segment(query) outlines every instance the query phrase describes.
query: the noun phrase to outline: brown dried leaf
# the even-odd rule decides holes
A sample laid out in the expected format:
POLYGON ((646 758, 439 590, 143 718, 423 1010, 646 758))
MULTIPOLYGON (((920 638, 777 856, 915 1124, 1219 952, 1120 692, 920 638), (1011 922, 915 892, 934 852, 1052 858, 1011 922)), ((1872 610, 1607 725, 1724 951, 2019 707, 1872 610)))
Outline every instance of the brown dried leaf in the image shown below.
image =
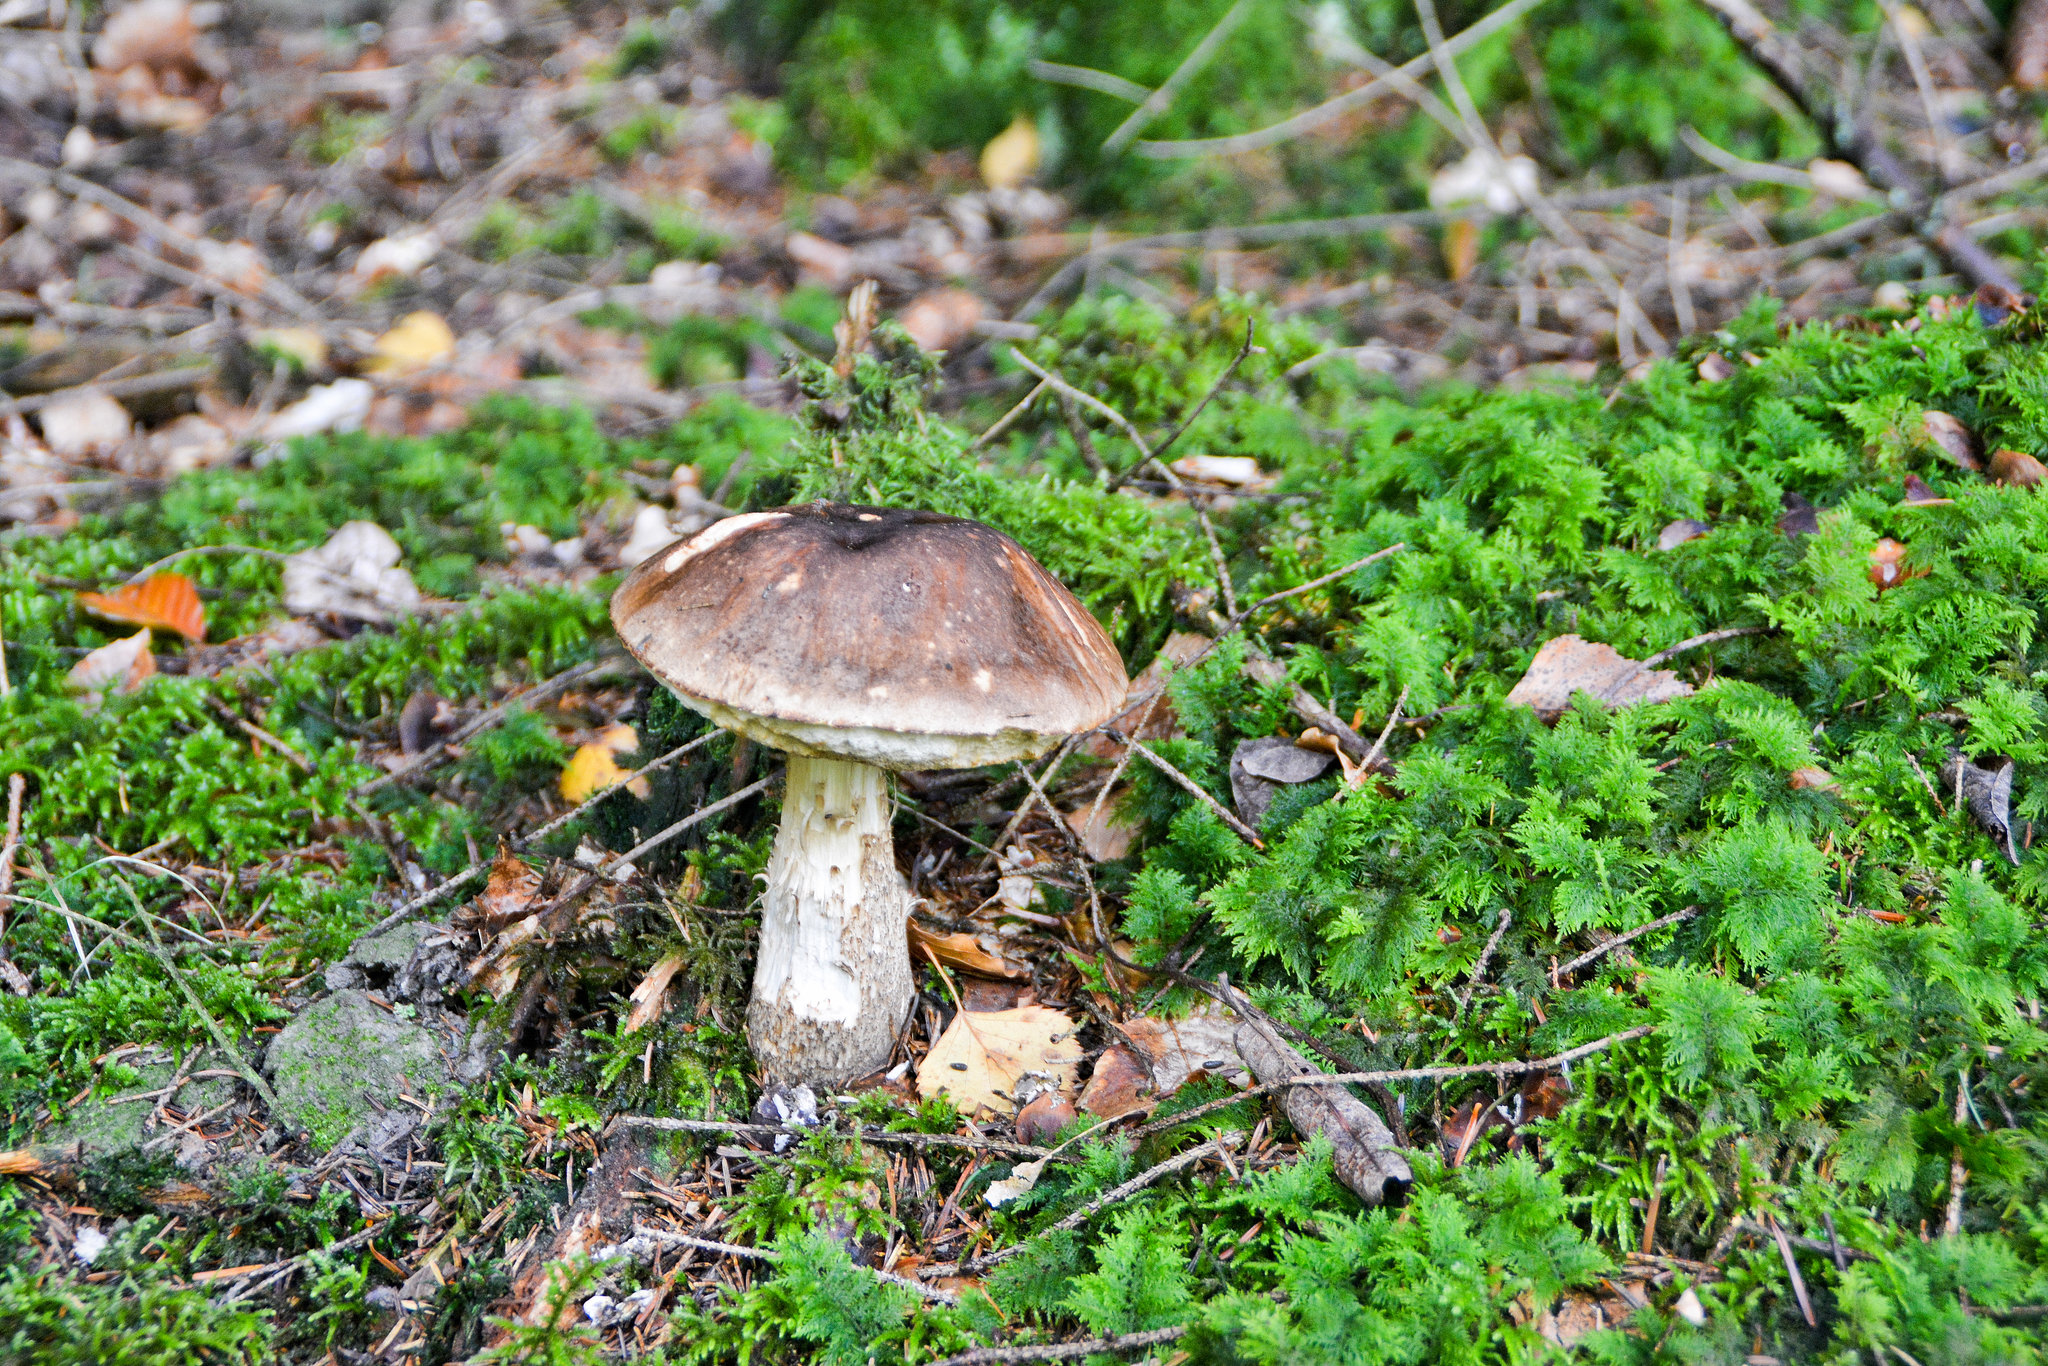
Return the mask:
POLYGON ((145 627, 133 636, 115 640, 90 652, 76 662, 67 674, 67 685, 73 691, 84 694, 95 704, 109 689, 126 694, 132 692, 157 671, 154 657, 149 648, 151 630, 145 627))
POLYGON ((1904 495, 1900 507, 1907 508, 1942 506, 1953 506, 1953 500, 1939 496, 1917 475, 1908 472, 1904 480, 1904 495))
POLYGON ((1708 352, 1700 361, 1697 368, 1698 377, 1704 382, 1715 383, 1725 381, 1735 374, 1734 366, 1719 352, 1708 352))
POLYGON ((2030 487, 2048 480, 2048 468, 2032 455, 2003 447, 1993 454, 1989 466, 1989 472, 1996 481, 2020 487, 2030 487))
POLYGON ((1784 512, 1775 524, 1782 534, 1795 537, 1818 533, 1818 511, 1813 504, 1802 495, 1787 491, 1780 497, 1784 512))
POLYGON ((1529 706, 1546 719, 1553 719, 1568 708, 1575 693, 1584 692, 1612 708, 1640 703, 1655 704, 1691 695, 1693 689, 1675 671, 1648 669, 1605 645, 1570 634, 1546 642, 1505 700, 1508 705, 1529 706))
POLYGON ((927 1099, 945 1093, 964 1114, 984 1110, 1003 1117, 1015 1113, 1013 1098, 1020 1080, 1029 1073, 1050 1077, 1064 1090, 1075 1085, 1082 1050, 1074 1037, 1077 1027, 1069 1017, 1047 1007, 1032 1005, 999 1012, 959 1012, 916 1070, 920 1097, 927 1099))
POLYGON ((630 995, 633 1006, 622 1025, 622 1033, 632 1033, 659 1019, 663 1011, 668 987, 673 977, 686 964, 683 955, 673 952, 655 964, 630 995))
POLYGON ((1706 535, 1713 529, 1705 522, 1689 518, 1681 518, 1673 521, 1665 526, 1659 534, 1658 549, 1667 552, 1682 544, 1706 535))
POLYGON ((1794 790, 1830 790, 1839 786, 1836 778, 1825 770, 1817 767, 1808 766, 1793 770, 1788 776, 1788 786, 1794 790))
POLYGON ((1966 426, 1958 419, 1944 411, 1931 409, 1923 411, 1922 430, 1927 443, 1954 465, 1973 472, 1982 469, 1976 441, 1966 426))
POLYGON ((1129 1042, 1144 1053, 1151 1070, 1153 1086, 1163 1099, 1195 1076, 1221 1076, 1238 1085, 1245 1085, 1246 1063, 1238 1054, 1236 1041, 1240 1022, 1235 1015, 1212 1003, 1206 1003, 1177 1021, 1149 1015, 1125 1022, 1122 1027, 1129 1042))
POLYGON ((1015 980, 1028 980, 1032 974, 1029 964, 1013 964, 1001 955, 999 943, 993 935, 979 936, 965 932, 939 932, 931 930, 913 919, 908 922, 910 951, 915 962, 924 962, 928 952, 946 966, 991 977, 1015 980))
POLYGON ((1118 1044, 1108 1048, 1097 1058, 1093 1072, 1077 1101, 1078 1109, 1103 1119, 1111 1119, 1135 1111, 1150 1111, 1156 1103, 1149 1064, 1125 1046, 1118 1044))
POLYGON ((501 926, 525 914, 528 907, 538 895, 542 884, 542 875, 510 851, 509 847, 501 846, 490 871, 485 889, 476 899, 476 905, 487 927, 501 926))

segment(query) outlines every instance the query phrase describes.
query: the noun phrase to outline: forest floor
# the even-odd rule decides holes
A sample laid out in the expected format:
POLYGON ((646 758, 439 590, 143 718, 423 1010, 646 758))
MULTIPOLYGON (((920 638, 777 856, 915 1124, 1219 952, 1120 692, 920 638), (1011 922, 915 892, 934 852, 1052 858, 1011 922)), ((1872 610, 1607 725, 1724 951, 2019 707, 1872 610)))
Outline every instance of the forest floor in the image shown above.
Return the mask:
MULTIPOLYGON (((1551 185, 1541 205, 1469 201, 1276 227, 1120 231, 1083 220, 1014 139, 828 194, 775 160, 778 117, 696 18, 573 11, 307 29, 216 25, 204 5, 142 0, 106 20, 0 5, 0 406, 0 1106, 0 1361, 1008 1361, 1121 1355, 1167 1361, 2033 1361, 2048 1319, 2043 903, 2033 824, 2047 818, 2048 362, 2015 243, 2039 220, 2034 133, 2010 116, 1955 144, 1939 208, 1982 248, 1959 247, 1845 161, 1727 166, 1644 185, 1551 185), (900 775, 894 828, 919 996, 889 1065, 831 1095, 764 1091, 744 1035, 759 887, 779 813, 778 756, 705 725, 619 649, 607 602, 624 569, 727 515, 821 497, 974 516, 1015 536, 1105 623, 1133 675, 1118 718, 1024 767, 900 775)), ((1941 80, 1979 78, 1966 44, 1928 43, 1941 80)))

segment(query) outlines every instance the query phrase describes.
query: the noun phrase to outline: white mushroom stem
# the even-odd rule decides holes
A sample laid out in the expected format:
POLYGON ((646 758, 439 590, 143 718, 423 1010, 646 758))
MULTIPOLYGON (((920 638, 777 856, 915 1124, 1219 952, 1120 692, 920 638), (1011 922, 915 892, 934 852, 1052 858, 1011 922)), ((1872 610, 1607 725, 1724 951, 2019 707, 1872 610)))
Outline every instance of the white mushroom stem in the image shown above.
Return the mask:
POLYGON ((882 769, 854 761, 789 755, 782 818, 769 864, 758 961, 748 1019, 749 1039, 767 1076, 784 1082, 839 1085, 885 1066, 914 996, 906 933, 911 897, 894 861, 888 779, 882 769))

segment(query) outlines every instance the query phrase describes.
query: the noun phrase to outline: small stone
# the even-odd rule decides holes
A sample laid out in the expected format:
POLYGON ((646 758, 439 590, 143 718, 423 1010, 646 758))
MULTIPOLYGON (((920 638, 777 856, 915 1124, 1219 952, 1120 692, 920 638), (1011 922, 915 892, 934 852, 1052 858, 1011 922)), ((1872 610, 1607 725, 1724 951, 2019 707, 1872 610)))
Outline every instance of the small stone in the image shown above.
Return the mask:
POLYGON ((374 1005, 362 991, 345 989, 309 1006, 273 1037, 265 1059, 277 1096, 276 1118, 308 1130, 317 1149, 325 1151, 368 1126, 379 1104, 387 1111, 402 1105, 400 1094, 420 1095, 449 1087, 451 1081, 437 1041, 427 1029, 374 1005))

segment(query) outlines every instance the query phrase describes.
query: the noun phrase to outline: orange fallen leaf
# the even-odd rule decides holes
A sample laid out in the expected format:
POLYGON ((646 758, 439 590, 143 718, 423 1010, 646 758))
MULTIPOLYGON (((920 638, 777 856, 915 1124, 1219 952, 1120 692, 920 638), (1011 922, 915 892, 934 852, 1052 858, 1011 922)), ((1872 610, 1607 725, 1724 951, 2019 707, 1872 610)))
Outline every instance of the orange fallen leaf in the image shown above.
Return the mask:
POLYGON ((204 609, 192 580, 181 574, 164 571, 139 584, 125 584, 111 593, 79 592, 77 599, 82 608, 108 620, 175 632, 196 643, 204 641, 206 633, 204 609))
POLYGON ((1013 964, 983 945, 983 937, 993 940, 995 936, 978 936, 964 931, 944 933, 929 930, 913 919, 907 922, 909 940, 913 961, 922 962, 927 952, 950 967, 990 977, 1028 981, 1032 972, 1027 964, 1013 964))
POLYGON ((656 963, 630 995, 633 1006, 622 1025, 622 1033, 632 1033, 659 1019, 664 1009, 667 990, 672 979, 685 964, 682 954, 669 954, 656 963))
POLYGON ((1881 593, 1902 583, 1911 578, 1926 575, 1927 569, 1908 570, 1904 563, 1908 550, 1907 546, 1890 538, 1881 538, 1870 553, 1868 577, 1881 593))
POLYGON ((490 871, 485 889, 476 899, 477 907, 491 928, 501 926, 521 916, 541 891, 542 874, 519 858, 507 847, 501 845, 490 871))
POLYGON ((614 724, 600 733, 596 741, 578 747, 559 777, 559 791, 566 801, 579 804, 598 792, 623 783, 633 795, 645 798, 651 790, 648 780, 618 766, 614 755, 635 752, 639 749, 638 736, 629 725, 614 724))

